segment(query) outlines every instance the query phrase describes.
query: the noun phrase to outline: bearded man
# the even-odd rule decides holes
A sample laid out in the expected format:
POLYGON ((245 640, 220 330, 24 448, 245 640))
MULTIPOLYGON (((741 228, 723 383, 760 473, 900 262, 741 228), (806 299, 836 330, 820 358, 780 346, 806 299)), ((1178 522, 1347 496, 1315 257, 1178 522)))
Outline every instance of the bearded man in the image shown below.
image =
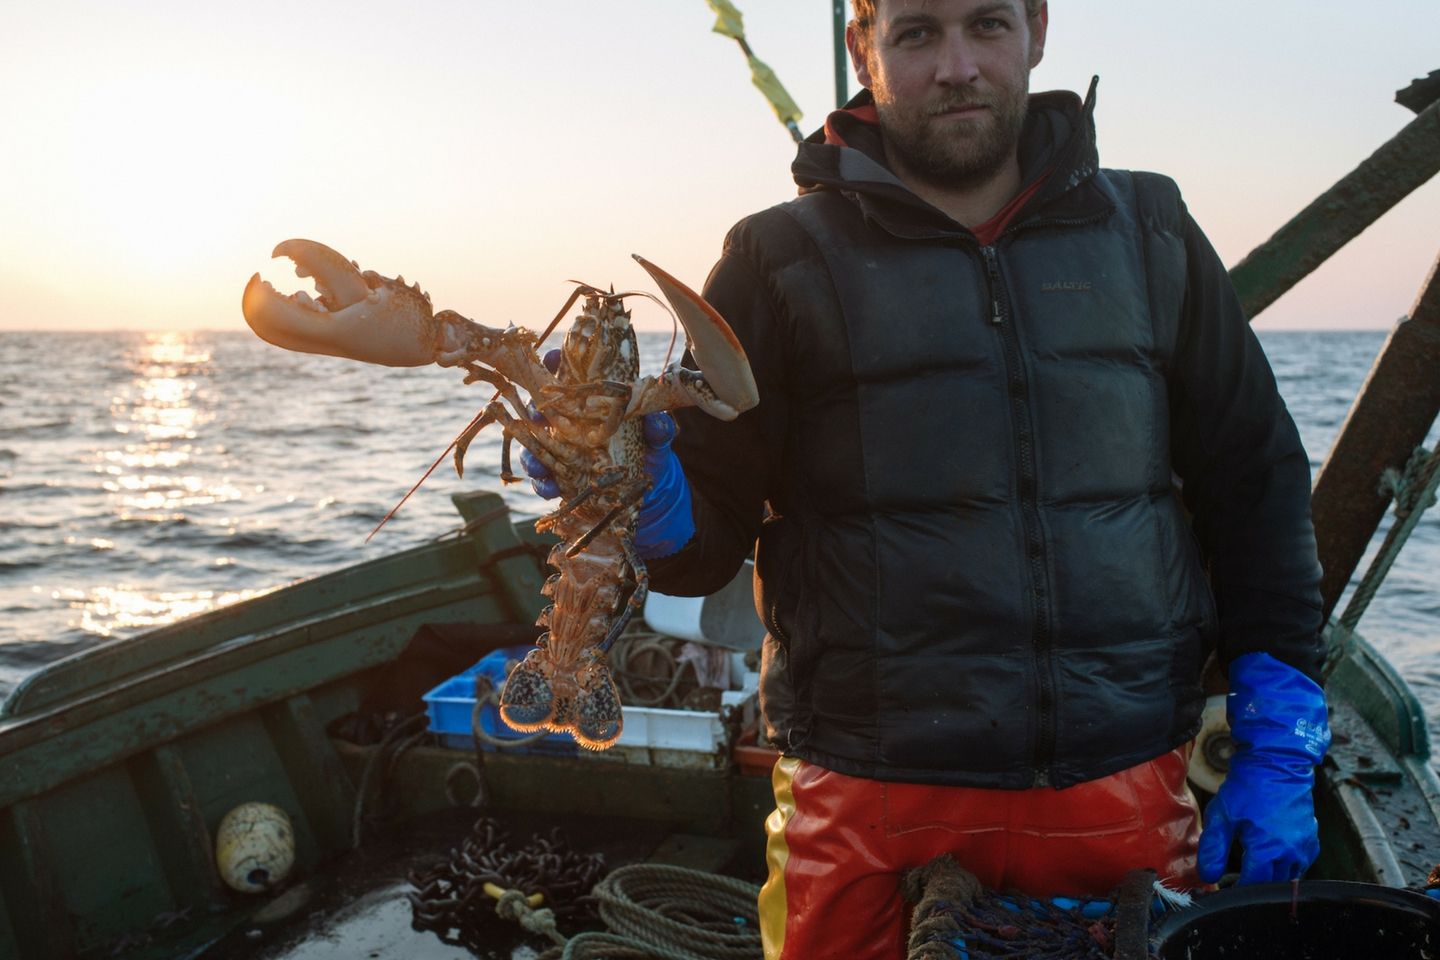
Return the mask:
POLYGON ((1222 265, 1166 177, 1099 168, 1094 132, 1095 94, 1028 93, 1047 38, 1048 6, 1035 0, 857 0, 846 38, 863 91, 802 145, 792 168, 801 196, 738 223, 704 291, 746 347, 760 390, 760 405, 730 424, 682 410, 679 438, 655 454, 659 477, 641 515, 654 589, 700 595, 725 585, 755 546, 757 606, 769 630, 762 656, 762 707, 769 738, 780 746, 761 912, 767 958, 897 958, 904 952, 900 873, 948 852, 987 885, 1037 895, 1105 895, 1131 868, 1152 867, 1174 888, 1218 880, 1238 839, 1242 883, 1297 878, 1319 852, 1310 789, 1329 739, 1320 675, 1320 575, 1309 512, 1309 462, 1222 265), (1202 665, 1212 651, 1229 676, 1231 727, 1240 749, 1201 829, 1185 768, 1203 705, 1202 665))

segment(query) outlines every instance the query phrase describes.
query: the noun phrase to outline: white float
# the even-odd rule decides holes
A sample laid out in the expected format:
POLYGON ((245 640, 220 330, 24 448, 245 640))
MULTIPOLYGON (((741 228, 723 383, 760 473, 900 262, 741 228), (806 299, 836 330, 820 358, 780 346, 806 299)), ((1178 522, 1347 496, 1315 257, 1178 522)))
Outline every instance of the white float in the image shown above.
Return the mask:
POLYGON ((222 880, 234 890, 245 893, 260 893, 273 890, 287 877, 295 862, 295 843, 292 823, 285 811, 271 804, 254 802, 240 805, 225 815, 218 828, 216 836, 216 862, 222 880))

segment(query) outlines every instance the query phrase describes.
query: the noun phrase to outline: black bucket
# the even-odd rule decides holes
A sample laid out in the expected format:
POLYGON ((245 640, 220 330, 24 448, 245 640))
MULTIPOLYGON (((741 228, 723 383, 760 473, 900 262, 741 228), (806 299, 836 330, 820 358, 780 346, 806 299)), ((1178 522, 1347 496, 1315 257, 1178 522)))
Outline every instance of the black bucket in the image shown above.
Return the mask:
POLYGON ((1297 900, 1290 884, 1235 887, 1199 898, 1195 907, 1171 914, 1160 923, 1151 939, 1152 954, 1162 960, 1210 960, 1254 957, 1281 960, 1420 960, 1440 960, 1440 902, 1416 892, 1362 883, 1318 880, 1301 882, 1297 900))

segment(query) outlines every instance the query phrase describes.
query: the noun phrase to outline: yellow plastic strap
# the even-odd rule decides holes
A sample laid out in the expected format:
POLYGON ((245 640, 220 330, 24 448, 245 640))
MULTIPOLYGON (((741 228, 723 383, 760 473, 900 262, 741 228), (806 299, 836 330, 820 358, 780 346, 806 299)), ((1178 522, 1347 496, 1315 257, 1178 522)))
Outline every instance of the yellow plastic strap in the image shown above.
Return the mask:
POLYGON ((712 31, 739 41, 744 35, 743 17, 740 11, 728 0, 707 0, 708 4, 718 17, 712 31))
MULTIPOLYGON (((508 892, 497 885, 490 882, 483 883, 483 889, 485 893, 498 901, 508 892)), ((536 909, 542 904, 544 899, 543 894, 539 893, 535 893, 526 897, 526 903, 532 909, 536 909)))
POLYGON ((775 75, 772 69, 752 55, 749 59, 752 75, 752 81, 770 103, 780 121, 787 124, 796 123, 802 118, 803 114, 775 75))

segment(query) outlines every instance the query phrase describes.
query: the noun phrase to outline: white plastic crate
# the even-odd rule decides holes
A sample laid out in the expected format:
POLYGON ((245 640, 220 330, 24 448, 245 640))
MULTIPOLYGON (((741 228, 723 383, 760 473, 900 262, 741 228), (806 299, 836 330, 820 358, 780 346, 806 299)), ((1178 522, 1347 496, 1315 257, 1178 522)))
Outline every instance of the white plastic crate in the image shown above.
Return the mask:
POLYGON ((757 707, 758 673, 745 673, 741 689, 722 692, 720 712, 715 712, 624 706, 622 734, 609 749, 602 751, 579 750, 578 757, 649 765, 718 768, 729 762, 727 727, 721 720, 722 713, 734 710, 740 713, 741 727, 754 722, 757 707))

